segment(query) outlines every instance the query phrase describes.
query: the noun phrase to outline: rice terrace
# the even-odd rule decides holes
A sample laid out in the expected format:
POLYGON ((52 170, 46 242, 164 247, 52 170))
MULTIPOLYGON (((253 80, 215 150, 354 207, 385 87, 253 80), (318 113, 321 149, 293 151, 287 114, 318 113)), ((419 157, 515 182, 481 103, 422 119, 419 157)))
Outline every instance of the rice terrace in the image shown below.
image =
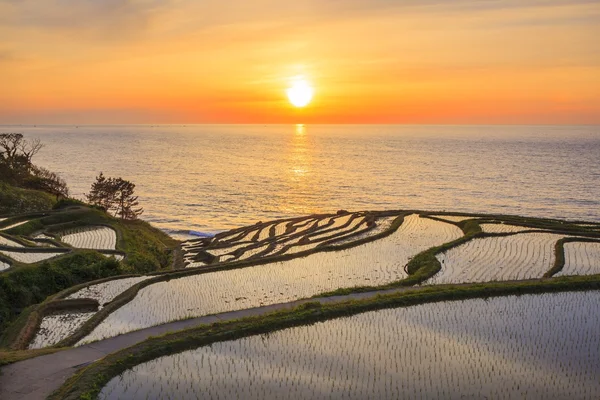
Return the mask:
POLYGON ((263 222, 180 243, 142 221, 121 221, 87 205, 69 202, 50 211, 3 216, 0 222, 0 274, 3 306, 1 398, 101 399, 194 398, 220 399, 347 398, 355 399, 436 398, 596 398, 600 390, 600 320, 597 313, 600 295, 600 223, 509 216, 411 210, 350 212, 344 211, 263 222), (28 296, 24 281, 37 289, 28 296))

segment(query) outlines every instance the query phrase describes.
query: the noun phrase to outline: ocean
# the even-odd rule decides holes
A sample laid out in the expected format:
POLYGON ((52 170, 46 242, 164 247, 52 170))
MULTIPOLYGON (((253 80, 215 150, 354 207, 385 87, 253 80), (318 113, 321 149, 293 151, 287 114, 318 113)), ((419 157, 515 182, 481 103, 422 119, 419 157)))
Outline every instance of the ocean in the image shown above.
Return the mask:
POLYGON ((210 125, 10 126, 3 125, 0 132, 19 132, 29 137, 39 137, 45 145, 33 162, 60 174, 67 182, 73 196, 81 199, 101 170, 106 176, 121 177, 135 183, 139 200, 145 211, 141 217, 176 237, 185 237, 189 230, 213 232, 272 219, 341 210, 417 209, 509 214, 595 221, 600 223, 600 126, 428 126, 388 125, 210 125))

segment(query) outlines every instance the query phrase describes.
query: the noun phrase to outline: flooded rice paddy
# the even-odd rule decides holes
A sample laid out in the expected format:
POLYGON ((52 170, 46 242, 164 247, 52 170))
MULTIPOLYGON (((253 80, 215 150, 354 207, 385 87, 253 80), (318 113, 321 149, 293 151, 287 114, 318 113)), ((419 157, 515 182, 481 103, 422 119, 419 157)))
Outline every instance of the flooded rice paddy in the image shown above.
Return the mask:
POLYGON ((43 317, 39 330, 29 345, 29 349, 36 349, 54 345, 72 334, 78 328, 95 314, 94 312, 60 312, 43 317))
POLYGON ((86 287, 68 296, 67 299, 87 298, 97 300, 99 303, 101 308, 106 304, 112 301, 116 297, 132 286, 139 282, 152 278, 151 276, 143 276, 141 277, 132 277, 112 280, 86 287))
MULTIPOLYGON (((42 320, 40 328, 30 343, 29 348, 40 348, 53 345, 73 334, 81 325, 93 316, 96 312, 81 312, 65 311, 45 316, 42 320)), ((125 278, 112 280, 86 287, 66 297, 68 299, 72 299, 85 298, 97 300, 99 304, 99 309, 103 308, 106 304, 138 282, 152 278, 149 276, 125 278)))
POLYGON ((8 246, 13 247, 25 247, 19 243, 15 241, 0 235, 0 245, 8 246))
POLYGON ((563 268, 556 276, 571 275, 583 275, 600 274, 600 243, 584 242, 569 242, 564 244, 565 264, 563 268))
POLYGON ((563 237, 562 235, 547 233, 523 233, 509 236, 477 238, 459 246, 437 255, 437 257, 441 264, 441 270, 425 283, 429 284, 464 283, 539 278, 552 267, 555 259, 554 248, 556 241, 563 237))
POLYGON ((75 248, 104 250, 112 250, 116 249, 116 242, 117 238, 116 233, 113 229, 102 226, 92 226, 88 227, 84 227, 71 230, 62 233, 61 241, 75 248))
POLYGON ((34 252, 36 251, 21 252, 4 250, 0 250, 0 253, 11 258, 16 261, 23 263, 29 264, 38 262, 57 256, 65 254, 64 252, 34 252))
POLYGON ((342 214, 310 216, 292 219, 272 221, 264 223, 260 222, 254 225, 219 234, 213 239, 201 239, 191 240, 183 244, 185 264, 187 268, 206 265, 206 263, 222 263, 247 260, 276 255, 293 254, 313 249, 318 246, 334 242, 336 243, 352 241, 359 235, 364 238, 381 232, 380 226, 387 218, 375 219, 368 221, 364 213, 340 213, 342 214))
POLYGON ((600 318, 597 312, 600 296, 598 291, 516 296, 425 304, 412 307, 375 311, 338 319, 220 343, 159 358, 139 365, 112 379, 102 390, 99 399, 297 399, 524 399, 595 399, 600 391, 600 318))
POLYGON ((202 274, 155 283, 140 290, 133 300, 111 314, 89 335, 82 340, 80 344, 180 319, 291 301, 332 290, 362 285, 381 285, 408 277, 403 267, 413 256, 426 249, 462 237, 462 231, 453 225, 410 214, 396 232, 384 238, 342 251, 314 253, 310 256, 239 269, 202 274))
POLYGON ((484 233, 514 233, 521 232, 534 229, 522 226, 507 224, 483 223, 479 225, 484 233))

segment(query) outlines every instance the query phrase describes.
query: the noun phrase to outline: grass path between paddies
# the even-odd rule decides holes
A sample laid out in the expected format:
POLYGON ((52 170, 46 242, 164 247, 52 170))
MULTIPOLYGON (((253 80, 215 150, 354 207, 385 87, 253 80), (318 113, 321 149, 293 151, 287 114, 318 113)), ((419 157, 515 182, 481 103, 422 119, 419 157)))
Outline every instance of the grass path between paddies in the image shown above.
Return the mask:
POLYGON ((405 287, 379 291, 358 293, 336 296, 298 300, 286 303, 276 304, 177 321, 132 332, 85 345, 70 348, 54 353, 32 358, 5 366, 0 369, 0 399, 7 400, 28 399, 26 400, 44 399, 61 386, 63 382, 81 367, 114 352, 143 341, 153 336, 157 336, 195 326, 222 321, 231 321, 243 318, 264 315, 272 312, 292 309, 305 303, 318 301, 323 304, 342 302, 350 300, 360 300, 381 295, 419 290, 423 287, 405 287))

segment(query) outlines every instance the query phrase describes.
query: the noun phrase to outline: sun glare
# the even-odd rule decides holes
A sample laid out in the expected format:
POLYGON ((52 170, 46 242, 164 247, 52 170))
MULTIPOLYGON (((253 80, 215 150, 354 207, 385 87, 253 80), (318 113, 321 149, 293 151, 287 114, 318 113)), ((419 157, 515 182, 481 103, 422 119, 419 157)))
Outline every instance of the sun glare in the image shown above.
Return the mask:
POLYGON ((309 104, 313 96, 314 91, 308 82, 302 77, 300 76, 293 79, 292 86, 287 89, 287 95, 290 103, 296 107, 303 107, 309 104))

